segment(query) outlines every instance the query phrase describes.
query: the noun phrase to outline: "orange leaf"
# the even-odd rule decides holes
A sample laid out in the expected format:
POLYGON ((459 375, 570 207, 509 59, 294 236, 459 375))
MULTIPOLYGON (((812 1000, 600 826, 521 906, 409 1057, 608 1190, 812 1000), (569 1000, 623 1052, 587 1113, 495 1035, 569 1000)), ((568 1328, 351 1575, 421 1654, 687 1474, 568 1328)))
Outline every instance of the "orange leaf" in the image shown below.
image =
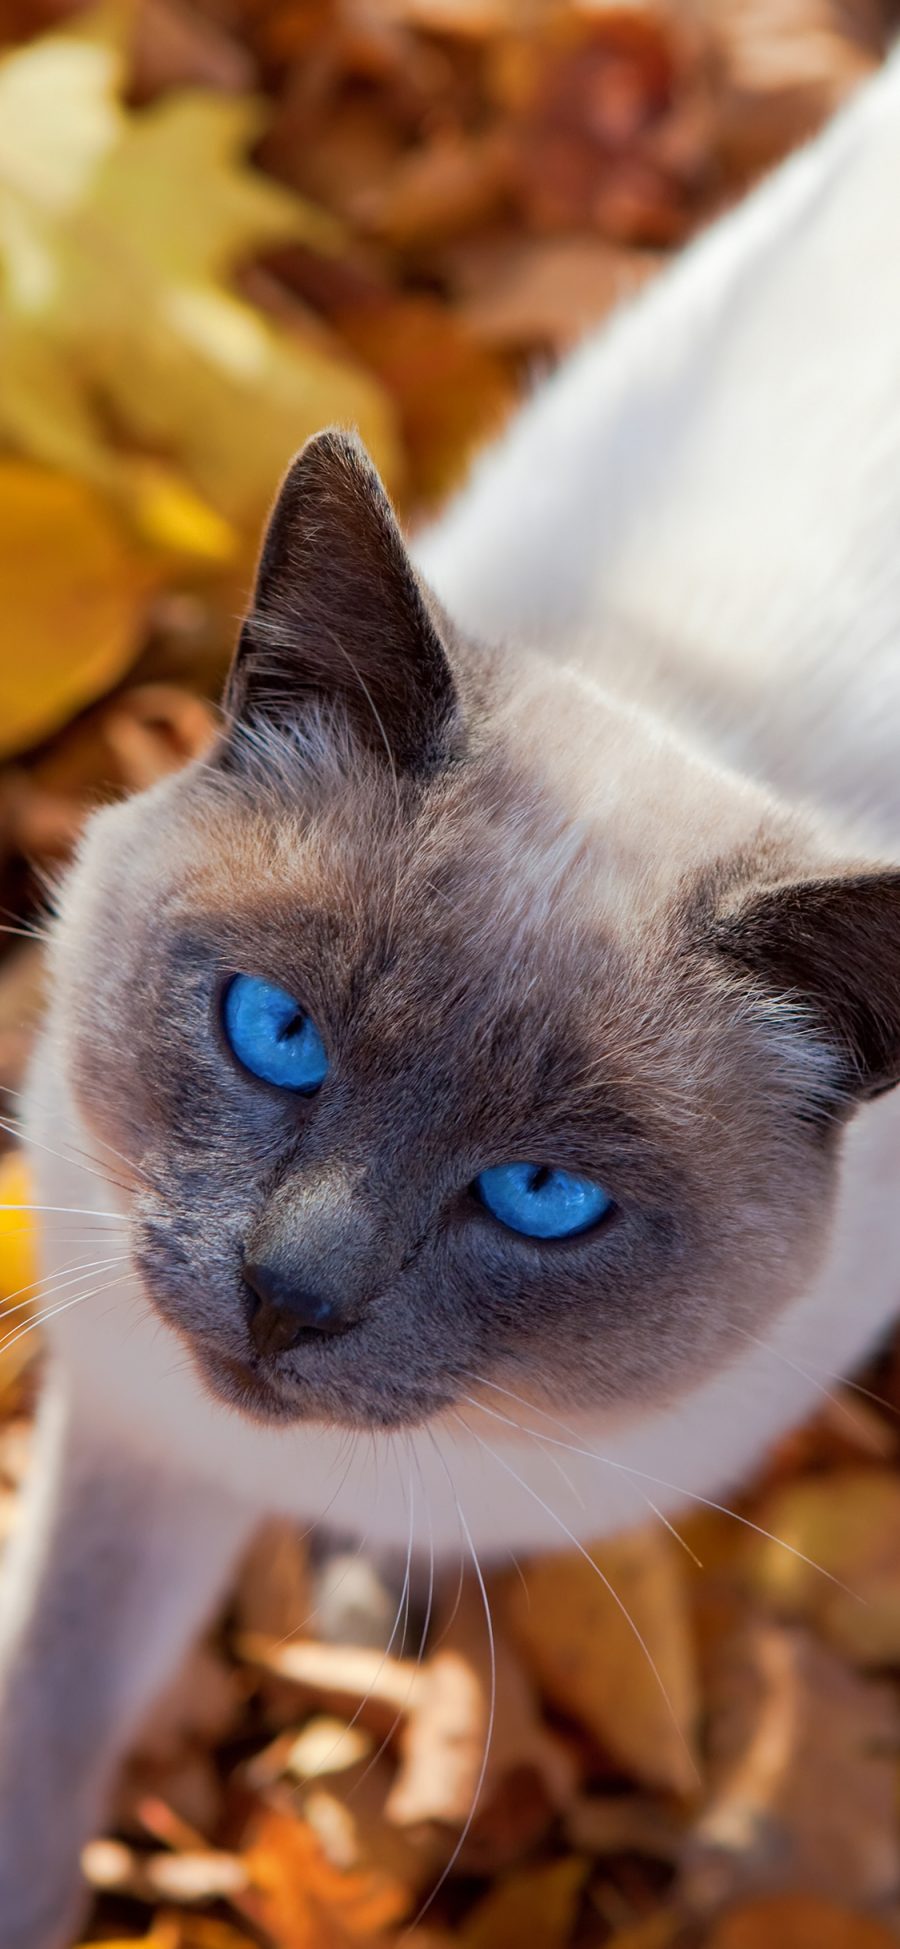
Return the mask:
POLYGON ((360 1942, 377 1941, 384 1931, 401 1920, 408 1907, 408 1892, 388 1876, 376 1869, 341 1870, 330 1861, 308 1823, 277 1811, 266 1811, 243 1858, 255 1890, 243 1900, 242 1909, 269 1930, 281 1949, 347 1949, 360 1942))
POLYGON ((708 1949, 896 1949, 896 1936, 879 1923, 864 1915, 803 1896, 787 1896, 776 1900, 760 1901, 728 1916, 709 1938, 708 1949))

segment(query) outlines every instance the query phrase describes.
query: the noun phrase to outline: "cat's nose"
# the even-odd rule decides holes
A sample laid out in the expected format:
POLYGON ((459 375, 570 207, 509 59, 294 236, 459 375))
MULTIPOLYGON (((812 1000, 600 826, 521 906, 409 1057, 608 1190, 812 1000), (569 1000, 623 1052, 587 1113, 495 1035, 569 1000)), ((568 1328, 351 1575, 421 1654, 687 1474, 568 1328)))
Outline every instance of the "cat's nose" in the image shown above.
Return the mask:
POLYGON ((267 1357, 289 1350, 313 1336, 326 1336, 345 1332, 354 1322, 355 1316, 351 1309, 342 1306, 332 1297, 296 1282, 277 1267, 259 1263, 249 1263, 242 1268, 247 1294, 250 1338, 257 1352, 267 1357))

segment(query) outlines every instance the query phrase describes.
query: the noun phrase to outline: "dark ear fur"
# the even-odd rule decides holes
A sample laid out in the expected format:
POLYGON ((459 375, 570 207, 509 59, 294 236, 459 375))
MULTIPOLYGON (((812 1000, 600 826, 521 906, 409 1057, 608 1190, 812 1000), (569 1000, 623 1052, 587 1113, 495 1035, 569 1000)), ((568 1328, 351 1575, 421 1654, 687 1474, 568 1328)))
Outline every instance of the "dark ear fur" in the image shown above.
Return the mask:
POLYGON ((841 1085, 857 1100, 874 1097, 900 1082, 900 871, 886 871, 802 882, 763 892, 734 914, 717 921, 718 947, 753 971, 767 985, 808 1005, 818 1016, 827 1035, 840 1046, 847 1066, 841 1085))
POLYGON ((311 439, 294 460, 282 484, 264 539, 252 606, 241 632, 226 690, 225 705, 232 719, 244 724, 296 722, 312 697, 341 704, 356 734, 401 770, 427 772, 446 754, 456 713, 456 697, 451 670, 430 604, 415 573, 381 481, 357 438, 332 429, 311 439))

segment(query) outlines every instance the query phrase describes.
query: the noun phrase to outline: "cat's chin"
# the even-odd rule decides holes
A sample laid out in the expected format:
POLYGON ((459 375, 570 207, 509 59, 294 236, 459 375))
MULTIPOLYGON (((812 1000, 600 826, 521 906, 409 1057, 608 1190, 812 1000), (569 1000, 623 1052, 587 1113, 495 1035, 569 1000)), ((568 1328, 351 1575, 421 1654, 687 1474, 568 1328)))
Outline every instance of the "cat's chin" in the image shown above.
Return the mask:
POLYGON ((410 1429, 429 1421, 448 1407, 448 1399, 436 1396, 433 1403, 412 1405, 408 1412, 381 1416, 376 1420, 362 1408, 357 1411, 348 1403, 333 1398, 323 1399, 319 1391, 296 1381, 269 1380, 238 1359, 218 1352, 193 1349, 194 1359, 205 1386, 215 1399, 259 1424, 329 1424, 359 1431, 370 1431, 374 1428, 410 1429))
POLYGON ((307 1418, 298 1399, 262 1378, 237 1359, 205 1351, 194 1356, 203 1382, 214 1398, 257 1422, 269 1424, 307 1418))

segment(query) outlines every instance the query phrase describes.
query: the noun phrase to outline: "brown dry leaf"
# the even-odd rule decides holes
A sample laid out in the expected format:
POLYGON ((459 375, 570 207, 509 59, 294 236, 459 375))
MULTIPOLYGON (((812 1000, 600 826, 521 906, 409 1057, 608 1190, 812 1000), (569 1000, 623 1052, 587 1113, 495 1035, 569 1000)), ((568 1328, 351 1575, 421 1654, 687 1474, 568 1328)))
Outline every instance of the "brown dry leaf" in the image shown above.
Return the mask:
POLYGON ((256 68, 250 52, 210 18, 178 0, 142 0, 134 19, 133 66, 133 94, 140 101, 173 87, 191 84, 236 93, 250 93, 257 84, 256 68))
POLYGON ((475 450, 500 430, 515 401, 516 392, 506 367, 465 325, 434 300, 424 296, 371 296, 368 302, 336 310, 333 321, 345 339, 375 373, 394 402, 410 459, 412 485, 421 501, 431 502, 457 487, 475 450))
POLYGON ((429 250, 442 241, 480 227, 501 213, 508 196, 512 161, 509 140, 498 130, 476 139, 458 132, 442 132, 429 144, 405 155, 377 188, 356 194, 351 210, 360 224, 396 248, 408 250, 424 244, 429 250))
POLYGON ((730 166, 744 171, 767 167, 796 144, 806 139, 868 73, 884 50, 884 16, 875 0, 738 0, 726 7, 706 6, 724 70, 719 112, 721 148, 730 166))
POLYGON ((815 1624, 834 1646, 858 1664, 900 1663, 900 1476, 885 1469, 856 1467, 834 1470, 830 1474, 788 1481, 754 1510, 754 1518, 778 1540, 753 1539, 746 1551, 746 1576, 752 1590, 769 1606, 782 1614, 815 1624))
POLYGON ((209 1745, 220 1742, 232 1731, 241 1712, 247 1687, 243 1675, 239 1676, 209 1644, 199 1644, 190 1651, 180 1669, 157 1699, 138 1736, 137 1750, 141 1756, 160 1762, 177 1758, 187 1743, 209 1745))
POLYGON ((900 1859, 895 1780, 900 1721, 896 1696, 889 1686, 862 1680, 805 1631, 756 1620, 722 1648, 710 1700, 711 1796, 691 1835, 684 1860, 684 1886, 690 1907, 708 1911, 743 1894, 800 1886, 829 1899, 870 1904, 890 1897, 900 1883, 900 1859), (823 1791, 824 1782, 840 1782, 840 1791, 823 1791))
POLYGON ((674 1863, 680 1855, 684 1841, 684 1826, 656 1803, 635 1795, 606 1794, 576 1799, 565 1815, 565 1830, 568 1841, 577 1853, 601 1857, 624 1853, 643 1855, 661 1861, 674 1863))
POLYGON ((22 1085, 35 1034, 43 1010, 45 981, 43 948, 37 941, 22 944, 9 953, 0 968, 0 1090, 18 1092, 22 1085))
POLYGON ((640 289, 657 268, 659 259, 649 252, 635 252, 594 236, 511 242, 503 250, 487 244, 467 245, 466 253, 451 262, 465 282, 460 314, 474 334, 485 343, 518 348, 542 344, 560 354, 613 308, 640 289))
POLYGON ((512 1646, 496 1621, 494 1629, 495 1685, 493 1728, 487 1751, 492 1665, 479 1590, 465 1585, 451 1623, 438 1638, 438 1647, 422 1668, 403 1733, 401 1765, 385 1811, 401 1827, 431 1822, 462 1829, 478 1806, 467 1840, 465 1863, 491 1866, 516 1858, 545 1831, 549 1820, 572 1799, 576 1770, 566 1750, 540 1721, 531 1685, 512 1646))
POLYGON ((0 606, 6 638, 14 653, 4 657, 0 671, 0 753, 12 753, 36 742, 114 684, 135 657, 142 638, 154 576, 96 492, 86 484, 23 461, 0 460, 0 606))
POLYGON ((579 1555, 540 1559, 527 1568, 527 1592, 511 1581, 507 1586, 507 1614, 526 1659, 551 1703, 583 1726, 640 1780, 687 1796, 697 1792, 699 1776, 694 1755, 694 1730, 697 1712, 697 1682, 688 1622, 683 1563, 670 1539, 659 1529, 648 1527, 591 1549, 591 1562, 579 1555))
POLYGON ((464 38, 478 42, 490 39, 507 32, 516 26, 521 0, 381 0, 386 12, 394 19, 429 32, 464 38))
POLYGON ((723 1919, 708 1939, 706 1949, 896 1949, 896 1935, 872 1918, 804 1895, 794 1895, 755 1903, 723 1919))
POLYGON ((320 1841, 307 1822, 270 1810, 261 1816, 242 1857, 255 1892, 242 1903, 246 1913, 271 1933, 281 1949, 345 1949, 345 1945, 379 1940, 385 1931, 402 1920, 409 1907, 409 1891, 378 1869, 343 1871, 329 1862, 320 1841))
POLYGON ((143 790, 208 750, 216 731, 216 714, 208 702, 173 684, 152 683, 133 688, 107 707, 102 716, 102 733, 113 758, 118 778, 127 791, 143 790))
POLYGON ((236 1623, 240 1633, 278 1643, 293 1637, 309 1625, 312 1608, 312 1598, 307 1551, 297 1526, 286 1519, 274 1518, 263 1524, 242 1561, 235 1598, 236 1623))
POLYGON ((527 222, 540 231, 593 228, 626 242, 669 245, 683 236, 712 164, 713 126, 705 108, 705 43, 689 10, 628 3, 549 10, 538 32, 500 42, 495 57, 495 88, 518 133, 517 172, 518 201, 527 222))
POLYGON ((586 1863, 574 1855, 544 1866, 515 1874, 497 1885, 467 1920, 458 1937, 463 1949, 540 1949, 564 1949, 571 1939, 587 1871, 586 1863))
POLYGON ((605 1945, 603 1949, 672 1949, 682 1935, 681 1920, 674 1912, 667 1909, 658 1909, 651 1914, 617 1932, 605 1945))

